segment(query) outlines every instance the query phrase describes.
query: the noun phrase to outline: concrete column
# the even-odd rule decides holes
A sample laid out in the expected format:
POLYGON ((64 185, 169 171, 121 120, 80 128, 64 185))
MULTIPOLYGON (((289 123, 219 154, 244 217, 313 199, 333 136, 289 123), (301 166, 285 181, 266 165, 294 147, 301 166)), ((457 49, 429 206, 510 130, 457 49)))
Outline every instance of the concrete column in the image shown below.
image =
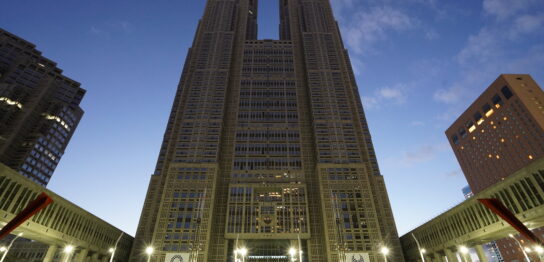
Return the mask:
POLYGON ((72 260, 74 256, 74 252, 69 253, 63 252, 62 253, 61 260, 59 260, 63 262, 66 261, 72 261, 72 260))
POLYGON ((447 259, 448 262, 459 262, 459 260, 457 258, 456 254, 451 251, 450 249, 446 249, 445 251, 447 259))
POLYGON ((99 254, 95 252, 96 253, 93 253, 91 257, 90 262, 99 262, 98 256, 99 254))
POLYGON ((473 262, 471 257, 469 253, 465 254, 463 254, 459 253, 459 254, 464 262, 473 262))
POLYGON ((88 254, 88 250, 86 249, 81 249, 79 253, 76 254, 74 260, 72 261, 77 262, 85 262, 88 254))
POLYGON ((486 256, 483 248, 482 245, 477 245, 475 248, 477 254, 480 262, 489 262, 486 256))
POLYGON ((58 249, 58 246, 54 245, 50 245, 48 249, 43 261, 44 262, 52 262, 56 253, 58 249))

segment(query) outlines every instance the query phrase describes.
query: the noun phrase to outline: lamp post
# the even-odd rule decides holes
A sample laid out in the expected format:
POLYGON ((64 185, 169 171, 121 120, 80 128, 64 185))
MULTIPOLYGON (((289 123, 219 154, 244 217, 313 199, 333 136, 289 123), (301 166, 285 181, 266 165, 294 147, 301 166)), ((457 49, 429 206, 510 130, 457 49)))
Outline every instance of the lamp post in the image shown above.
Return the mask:
POLYGON ((114 247, 109 249, 109 253, 111 253, 110 262, 113 262, 113 257, 114 259, 115 252, 117 248, 118 244, 124 233, 125 232, 121 232, 120 236, 118 238, 115 243, 114 247))
POLYGON ((145 250, 145 254, 146 253, 148 258, 147 261, 148 262, 149 262, 151 261, 151 257, 154 251, 154 248, 152 246, 148 246, 145 250))
POLYGON ((0 260, 0 262, 3 262, 9 251, 11 247, 17 238, 21 237, 23 234, 24 233, 19 233, 10 243, 7 247, 6 249, 6 247, 2 247, 4 253, 3 254, 0 260))
POLYGON ((70 245, 68 245, 64 248, 63 252, 66 253, 66 257, 64 261, 64 262, 68 262, 71 256, 71 255, 74 250, 74 246, 70 245))
POLYGON ((513 234, 509 234, 509 237, 515 240, 517 244, 518 244, 524 255, 526 260, 528 261, 526 262, 530 262, 530 260, 526 251, 521 244, 514 236, 513 234))
POLYGON ((384 261, 387 262, 387 256, 389 253, 389 249, 386 247, 382 247, 380 250, 380 251, 383 255, 384 257, 384 261))
POLYGON ((425 262, 424 255, 423 255, 426 251, 426 250, 421 248, 418 240, 412 232, 412 237, 413 237, 420 252, 420 256, 422 260, 422 262, 425 262))

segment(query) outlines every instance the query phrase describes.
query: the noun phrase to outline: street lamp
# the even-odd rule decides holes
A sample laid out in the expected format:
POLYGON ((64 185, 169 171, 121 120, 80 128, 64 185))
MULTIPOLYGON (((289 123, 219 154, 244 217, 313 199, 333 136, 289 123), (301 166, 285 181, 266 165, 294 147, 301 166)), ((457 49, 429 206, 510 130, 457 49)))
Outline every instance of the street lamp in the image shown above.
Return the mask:
MULTIPOLYGON (((530 260, 526 251, 519 241, 515 238, 513 234, 509 234, 509 237, 515 240, 517 244, 518 244, 524 255, 526 260, 528 261, 526 262, 530 262, 530 260)), ((530 249, 529 250, 530 252, 530 249)))
POLYGON ((17 238, 21 237, 23 234, 22 232, 18 234, 17 235, 10 243, 7 247, 4 247, 0 248, 0 252, 1 250, 3 253, 2 258, 1 256, 0 262, 3 262, 9 251, 11 247, 17 238))
POLYGON ((117 248, 118 244, 124 233, 125 232, 121 232, 121 233, 115 243, 114 247, 113 247, 108 250, 109 252, 110 254, 111 252, 110 262, 113 262, 113 257, 114 259, 115 252, 117 248))
POLYGON ((466 253, 467 254, 469 253, 469 249, 465 246, 461 246, 460 245, 459 250, 462 255, 461 255, 463 260, 466 261, 467 261, 466 257, 466 253))
POLYGON ((240 250, 239 248, 239 252, 242 257, 242 262, 245 262, 245 258, 248 253, 248 252, 247 248, 243 247, 240 250))
POLYGON ((111 253, 110 260, 108 261, 112 262, 113 260, 114 255, 115 251, 115 248, 109 248, 108 252, 111 253))
POLYGON ((64 262, 68 262, 70 257, 71 257, 71 254, 74 250, 74 246, 70 245, 69 245, 65 246, 65 247, 63 251, 64 251, 65 254, 66 252, 66 257, 64 261, 64 262))
POLYGON ((289 251, 289 253, 291 257, 291 261, 296 261, 296 257, 295 257, 297 253, 297 250, 294 248, 290 248, 289 251))
POLYGON ((384 261, 387 262, 387 255, 389 254, 389 250, 388 248, 384 246, 384 247, 381 248, 380 251, 383 255, 384 257, 384 261))
POLYGON ((151 260, 151 255, 153 254, 154 250, 155 249, 151 246, 147 246, 149 247, 146 247, 145 252, 146 253, 148 257, 147 262, 150 262, 151 260))

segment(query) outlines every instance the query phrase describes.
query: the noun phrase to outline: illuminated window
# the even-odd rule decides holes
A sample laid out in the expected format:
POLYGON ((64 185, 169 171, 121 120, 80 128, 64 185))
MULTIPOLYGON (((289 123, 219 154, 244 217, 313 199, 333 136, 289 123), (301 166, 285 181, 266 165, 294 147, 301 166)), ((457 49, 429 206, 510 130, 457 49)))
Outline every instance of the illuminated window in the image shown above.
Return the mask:
POLYGON ((478 125, 479 125, 484 122, 484 120, 480 112, 476 112, 474 115, 474 119, 478 125))
POLYGON ((534 156, 530 155, 527 157, 532 160, 534 158, 532 157, 534 156))
POLYGON ((498 155, 495 156, 497 157, 495 158, 500 159, 500 156, 498 155))
POLYGON ((496 94, 492 97, 492 101, 496 108, 499 108, 503 103, 501 97, 497 94, 496 94))
POLYGON ((503 143, 505 142, 505 139, 503 138, 502 137, 500 141, 503 143))

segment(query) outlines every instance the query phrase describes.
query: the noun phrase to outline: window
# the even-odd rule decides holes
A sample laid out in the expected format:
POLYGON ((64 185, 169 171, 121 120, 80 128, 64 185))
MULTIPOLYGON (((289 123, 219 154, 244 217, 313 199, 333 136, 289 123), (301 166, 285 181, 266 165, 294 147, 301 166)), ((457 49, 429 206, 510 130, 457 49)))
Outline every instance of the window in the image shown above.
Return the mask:
POLYGON ((483 112, 485 113, 486 117, 488 117, 493 114, 494 111, 493 110, 490 105, 486 103, 482 107, 483 112))
POLYGON ((510 99, 513 95, 513 94, 510 89, 506 86, 504 86, 501 90, 502 93, 506 99, 510 99))
POLYGON ((460 128, 458 132, 459 132, 459 135, 463 138, 465 138, 467 135, 466 130, 464 128, 460 128))
POLYGON ((492 101, 495 106, 495 107, 499 108, 503 103, 501 97, 497 94, 496 94, 492 97, 492 101))
POLYGON ((451 138, 454 144, 458 144, 459 143, 459 139, 457 135, 453 135, 451 138))
POLYGON ((482 116, 480 112, 476 112, 473 116, 474 116, 474 119, 479 126, 483 121, 484 121, 482 116))

